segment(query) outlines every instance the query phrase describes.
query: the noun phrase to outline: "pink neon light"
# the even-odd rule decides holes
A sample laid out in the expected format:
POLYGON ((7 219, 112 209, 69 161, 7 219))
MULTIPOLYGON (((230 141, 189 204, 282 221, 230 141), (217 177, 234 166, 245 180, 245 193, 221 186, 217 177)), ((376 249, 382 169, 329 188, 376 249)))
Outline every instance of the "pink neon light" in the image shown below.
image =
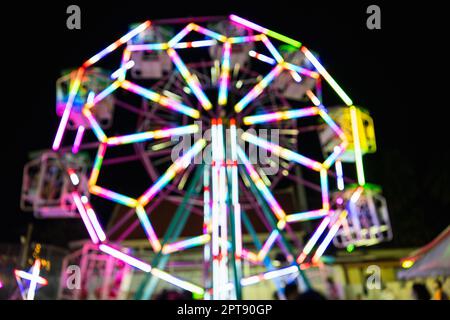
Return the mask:
POLYGON ((235 251, 236 259, 241 259, 242 251, 241 209, 239 201, 239 194, 237 156, 237 136, 236 121, 233 117, 230 121, 230 133, 231 141, 230 145, 231 149, 231 161, 232 159, 231 169, 232 174, 231 181, 231 189, 232 201, 234 217, 235 241, 235 251))
POLYGON ((140 95, 161 105, 168 108, 179 112, 187 115, 194 118, 199 118, 200 116, 198 111, 183 104, 175 100, 168 98, 148 89, 146 89, 140 86, 126 80, 121 83, 122 88, 140 95))
MULTIPOLYGON (((102 242, 106 240, 106 236, 97 218, 97 216, 95 213, 95 212, 90 204, 91 203, 86 202, 85 206, 88 217, 100 241, 102 241, 102 242)), ((82 198, 81 201, 82 202, 83 202, 82 198)))
POLYGON ((332 226, 329 231, 329 232, 323 241, 318 248, 315 254, 312 259, 312 260, 315 264, 323 254, 335 235, 339 229, 343 221, 347 215, 347 211, 343 211, 338 219, 332 226))
POLYGON ((102 58, 116 49, 121 45, 127 42, 132 38, 149 27, 151 23, 150 21, 146 21, 132 30, 110 45, 92 57, 83 64, 83 67, 87 68, 88 67, 94 64, 100 60, 102 58))
POLYGON ((98 237, 90 221, 87 213, 83 205, 80 197, 78 193, 76 192, 72 192, 72 197, 83 221, 93 243, 97 244, 99 241, 98 237))
POLYGON ((227 42, 228 41, 233 44, 238 43, 245 43, 250 42, 261 41, 263 37, 263 34, 256 34, 258 35, 245 36, 241 36, 228 38, 227 42))
POLYGON ((286 221, 289 222, 294 222, 305 221, 322 218, 322 217, 327 216, 329 212, 325 210, 321 209, 320 210, 316 210, 304 212, 293 214, 291 214, 286 217, 286 221))
POLYGON ((69 169, 68 167, 67 172, 69 175, 69 177, 73 185, 76 186, 78 185, 80 181, 77 174, 76 174, 74 169, 70 168, 69 169))
POLYGON ((259 32, 266 34, 268 30, 268 29, 265 28, 249 21, 238 16, 232 14, 231 16, 230 14, 230 19, 235 22, 259 32))
POLYGON ((282 63, 284 60, 283 58, 278 51, 273 45, 267 36, 263 36, 262 39, 263 42, 266 46, 275 59, 278 63, 282 63))
POLYGON ((143 227, 149 241, 154 251, 157 252, 161 250, 161 245, 157 236, 153 228, 145 210, 142 206, 137 206, 136 211, 137 214, 141 224, 143 227))
POLYGON ((250 177, 254 183, 256 187, 261 193, 265 200, 268 202, 269 206, 276 216, 282 223, 278 225, 280 229, 283 229, 285 224, 284 219, 286 215, 284 211, 273 196, 256 171, 246 156, 243 150, 238 146, 237 151, 238 156, 243 163, 250 177))
POLYGON ((134 61, 130 61, 131 56, 131 52, 128 47, 126 48, 125 48, 122 55, 121 64, 120 68, 110 75, 111 79, 117 79, 120 81, 124 81, 126 77, 127 70, 131 69, 135 64, 135 62, 134 61))
POLYGON ((207 243, 210 239, 210 238, 209 234, 205 234, 200 236, 195 237, 185 240, 165 245, 163 249, 163 254, 168 254, 174 252, 179 251, 197 246, 207 243))
POLYGON ((100 250, 124 262, 145 272, 150 272, 153 268, 148 264, 142 261, 128 255, 118 250, 113 248, 109 245, 101 244, 99 247, 100 250))
POLYGON ((98 103, 116 90, 116 89, 120 87, 121 81, 116 81, 114 82, 102 91, 95 96, 89 107, 91 107, 98 104, 98 103))
POLYGON ((327 159, 323 162, 324 167, 328 169, 337 159, 339 157, 343 154, 346 149, 348 145, 348 143, 345 139, 340 145, 335 147, 333 151, 327 159))
POLYGON ((85 127, 83 126, 79 126, 77 132, 74 143, 72 149, 72 153, 77 154, 79 150, 79 148, 81 144, 85 130, 85 127))
POLYGON ((318 73, 302 67, 286 62, 284 62, 283 65, 285 68, 293 72, 294 72, 310 77, 314 79, 318 79, 320 76, 320 74, 318 73))
POLYGON ((265 242, 263 246, 258 254, 258 260, 263 260, 266 255, 275 242, 279 235, 279 234, 278 230, 274 230, 270 235, 266 242, 265 242))
POLYGON ((134 207, 137 205, 137 201, 135 199, 125 196, 121 194, 101 187, 95 185, 91 185, 89 189, 91 193, 99 196, 122 204, 129 207, 134 207))
POLYGON ((241 256, 242 254, 242 257, 254 263, 258 263, 260 262, 257 256, 258 255, 253 252, 249 251, 246 249, 242 249, 241 256))
POLYGON ((156 182, 148 189, 145 192, 136 202, 140 203, 143 207, 176 176, 176 174, 188 167, 192 159, 203 149, 206 144, 206 140, 200 139, 182 156, 176 160, 156 182))
POLYGON ((192 24, 192 29, 207 36, 222 42, 226 41, 227 39, 225 36, 215 32, 203 27, 196 24, 192 24))
POLYGON ((307 107, 305 108, 297 109, 293 109, 285 111, 279 111, 271 113, 258 114, 251 116, 247 116, 243 118, 244 124, 250 125, 253 124, 271 122, 275 121, 306 117, 316 115, 320 110, 316 107, 307 107))
POLYGON ((189 282, 180 279, 173 276, 168 273, 161 270, 155 268, 151 270, 152 274, 157 277, 166 281, 176 286, 195 293, 203 295, 204 293, 204 289, 189 282))
POLYGON ((305 260, 307 256, 311 251, 321 235, 327 227, 330 221, 330 217, 328 216, 323 219, 323 220, 305 246, 301 254, 297 259, 297 263, 300 264, 305 260))
POLYGON ((186 81, 188 85, 202 105, 205 110, 210 110, 212 107, 212 105, 208 98, 203 91, 199 82, 192 75, 189 71, 186 66, 177 53, 174 49, 170 48, 167 52, 172 61, 183 77, 186 81))
POLYGON ((322 170, 322 164, 290 150, 279 146, 279 145, 272 143, 264 139, 260 138, 248 133, 249 132, 244 132, 241 136, 243 140, 270 151, 279 156, 287 160, 296 162, 305 166, 313 170, 318 171, 322 170))
POLYGON ((231 44, 227 41, 224 45, 223 50, 222 69, 219 82, 219 94, 218 101, 219 105, 224 105, 227 103, 227 99, 229 83, 230 79, 229 80, 230 64, 231 44))
POLYGON ((64 132, 67 125, 72 108, 74 100, 79 88, 83 76, 85 71, 86 70, 82 67, 78 69, 77 74, 73 83, 71 83, 69 95, 59 126, 57 132, 52 148, 54 151, 58 150, 61 144, 64 132))
POLYGON ((263 62, 270 63, 268 64, 274 65, 276 64, 276 60, 269 57, 265 55, 258 53, 253 50, 250 50, 248 55, 259 60, 263 62))
POLYGON ((100 172, 100 168, 106 152, 107 148, 106 144, 102 143, 101 145, 100 143, 99 149, 96 156, 93 169, 92 169, 90 177, 88 182, 89 186, 95 185, 98 179, 99 174, 100 172))
POLYGON ((345 141, 346 139, 346 137, 344 133, 341 128, 337 125, 323 108, 320 108, 319 114, 324 120, 332 129, 341 139, 345 141))
POLYGON ((158 139, 175 136, 176 135, 182 135, 192 133, 196 133, 198 130, 198 125, 193 125, 183 126, 174 128, 162 129, 153 131, 149 131, 127 135, 115 137, 108 138, 107 143, 109 145, 117 145, 131 143, 140 142, 152 139, 158 139))
POLYGON ((192 22, 185 27, 168 42, 168 46, 171 47, 178 43, 180 41, 188 34, 192 31, 194 25, 192 22))
POLYGON ((272 69, 265 77, 250 90, 234 107, 236 112, 240 112, 257 97, 263 92, 263 91, 275 78, 277 76, 281 73, 283 69, 281 65, 278 65, 272 69))
POLYGON ((302 79, 300 75, 295 71, 290 70, 290 73, 292 77, 294 80, 295 81, 298 83, 302 81, 302 79))
POLYGON ((350 200, 352 203, 356 203, 359 199, 361 195, 364 190, 364 188, 360 186, 354 191, 354 192, 351 197, 350 200))
POLYGON ((328 176, 327 171, 326 169, 322 169, 321 171, 320 169, 320 177, 322 193, 322 202, 323 210, 328 211, 329 209, 329 200, 328 181, 328 176))
POLYGON ((94 133, 99 141, 102 142, 106 141, 107 138, 104 132, 101 128, 100 126, 91 112, 86 108, 85 107, 82 111, 83 114, 88 120, 94 133))

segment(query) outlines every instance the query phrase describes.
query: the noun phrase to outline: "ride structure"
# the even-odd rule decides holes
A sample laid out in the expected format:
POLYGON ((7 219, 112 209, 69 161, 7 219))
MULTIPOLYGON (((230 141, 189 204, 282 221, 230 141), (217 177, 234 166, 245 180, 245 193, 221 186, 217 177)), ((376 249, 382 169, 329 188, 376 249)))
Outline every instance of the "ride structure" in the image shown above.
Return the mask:
MULTIPOLYGON (((303 270, 322 264, 323 254, 331 242, 340 247, 370 245, 392 238, 386 204, 380 190, 365 182, 363 156, 376 150, 373 122, 367 111, 357 107, 320 62, 317 55, 299 42, 235 15, 230 16, 155 20, 133 25, 129 32, 84 62, 78 69, 67 72, 57 82, 57 113, 61 118, 51 151, 31 165, 38 168, 34 186, 29 182, 30 170, 25 170, 23 196, 38 217, 49 217, 42 213, 48 202, 60 208, 60 217, 77 216, 84 222, 94 248, 144 273, 144 277, 133 296, 138 299, 150 299, 160 279, 207 299, 243 299, 242 289, 264 280, 273 280, 281 297, 283 279, 295 277, 303 289, 311 285, 303 270), (183 279, 165 270, 172 254, 201 247, 203 255, 201 283, 183 279), (124 175, 115 177, 123 186, 106 186, 108 167, 136 162, 143 167, 149 186, 136 196, 128 193, 133 182, 124 175), (152 251, 150 262, 137 256, 124 244, 140 225, 152 251), (106 200, 127 210, 107 228, 97 212, 95 201, 106 200), (50 199, 41 195, 44 178, 50 167, 59 167, 57 195, 50 199), (166 228, 153 224, 155 214, 171 214, 157 210, 163 201, 177 206, 166 228), (197 229, 199 233, 180 239, 184 228, 197 229), (289 201, 281 195, 289 189, 293 199, 288 210, 284 208, 289 201), (200 217, 198 227, 186 223, 191 215, 200 217), (242 272, 244 263, 264 272, 242 272), (94 160, 73 164, 82 155, 94 160), (283 263, 274 263, 276 255, 282 253, 283 263), (252 240, 244 243, 243 235, 252 240), (57 159, 49 165, 51 156, 57 159), (324 97, 330 100, 328 108, 324 97)), ((107 283, 101 297, 109 296, 107 283)), ((83 255, 75 254, 74 259, 83 259, 83 255)), ((102 260, 98 254, 92 260, 102 260)))

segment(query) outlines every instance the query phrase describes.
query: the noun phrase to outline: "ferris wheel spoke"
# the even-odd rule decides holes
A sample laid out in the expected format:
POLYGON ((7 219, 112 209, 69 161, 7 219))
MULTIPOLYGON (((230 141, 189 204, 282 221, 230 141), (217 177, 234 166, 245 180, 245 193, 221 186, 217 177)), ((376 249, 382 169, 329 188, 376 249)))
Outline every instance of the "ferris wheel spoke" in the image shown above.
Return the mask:
POLYGON ((125 81, 121 82, 121 87, 129 91, 136 93, 145 98, 155 102, 159 104, 164 107, 168 108, 196 119, 200 117, 200 113, 196 110, 181 103, 177 101, 155 92, 149 89, 144 88, 140 86, 129 81, 125 80, 125 81))
POLYGON ((157 139, 167 138, 175 136, 190 134, 196 133, 199 129, 198 125, 194 124, 194 125, 183 126, 174 128, 164 129, 159 130, 142 132, 133 134, 114 137, 111 137, 106 140, 106 144, 109 146, 114 146, 134 143, 147 141, 157 139))
MULTIPOLYGON (((116 237, 116 242, 120 242, 124 240, 140 225, 140 221, 136 219, 128 225, 127 228, 116 237)), ((133 217, 135 217, 136 211, 135 213, 135 208, 131 208, 131 209, 114 227, 114 229, 110 230, 109 233, 110 236, 114 234, 121 228, 133 217)), ((157 207, 172 190, 166 189, 161 194, 161 196, 151 203, 147 209, 150 213, 157 208, 157 207)))
POLYGON ((266 76, 251 89, 234 107, 235 112, 238 113, 240 112, 245 108, 256 98, 263 92, 265 88, 267 88, 272 81, 281 73, 283 69, 281 65, 278 65, 270 71, 266 76))
POLYGON ((174 64, 185 80, 189 87, 197 98, 204 109, 208 110, 212 109, 212 105, 208 98, 204 92, 198 80, 190 73, 188 69, 175 50, 170 48, 166 51, 174 64))
POLYGON ((285 111, 281 111, 270 113, 265 113, 252 116, 247 116, 243 118, 243 122, 247 125, 257 124, 261 124, 278 121, 288 120, 306 117, 316 115, 318 114, 320 109, 317 107, 307 107, 305 108, 297 109, 293 109, 285 111))
POLYGON ((161 250, 161 244, 151 223, 146 211, 145 210, 143 206, 139 205, 136 208, 136 213, 140 222, 155 253, 161 250))
POLYGON ((147 19, 147 21, 141 24, 104 49, 86 61, 84 62, 83 67, 86 68, 93 65, 94 64, 107 55, 115 50, 122 45, 126 43, 134 37, 145 30, 151 25, 151 21, 147 19))
POLYGON ((267 36, 263 35, 265 36, 262 36, 262 41, 265 45, 274 58, 277 63, 280 64, 284 62, 284 60, 280 53, 279 52, 274 46, 267 36))
POLYGON ((156 182, 140 197, 139 197, 137 201, 140 205, 144 206, 158 193, 179 173, 187 168, 191 161, 206 145, 206 140, 200 139, 182 156, 176 160, 156 182))
POLYGON ((300 50, 305 54, 306 58, 310 61, 317 70, 333 89, 344 102, 347 106, 352 106, 353 102, 343 90, 336 82, 331 76, 317 59, 307 48, 303 46, 300 50))
MULTIPOLYGON (((75 191, 62 186, 61 195, 72 194, 73 214, 84 222, 91 239, 101 251, 147 273, 135 297, 150 299, 160 279, 209 299, 242 299, 242 287, 273 279, 282 298, 282 283, 298 276, 306 289, 309 283, 302 273, 305 268, 321 264, 321 258, 334 238, 336 247, 350 243, 357 246, 381 241, 378 230, 381 226, 372 197, 364 187, 363 155, 374 151, 375 141, 363 141, 372 135, 359 109, 325 69, 313 53, 297 41, 235 15, 223 17, 165 19, 133 25, 130 31, 57 81, 57 113, 61 118, 52 149, 59 154, 80 157, 80 150, 88 150, 90 156, 95 156, 93 163, 65 168, 75 191), (124 189, 106 188, 99 181, 100 170, 105 167, 139 160, 147 174, 139 178, 146 179, 147 188, 136 197, 116 192, 124 189), (177 263, 166 265, 173 253, 203 245, 203 283, 198 285, 170 274, 177 263), (152 252, 150 264, 133 257, 130 249, 113 246, 134 236, 136 231, 152 252), (89 196, 101 204, 105 198, 117 208, 104 231, 91 205, 89 196), (333 90, 346 106, 324 107, 322 81, 333 90), (368 204, 373 227, 359 215, 354 200, 361 195, 368 204), (313 156, 301 150, 311 145, 300 140, 318 134, 322 155, 312 149, 313 156), (353 158, 359 185, 355 192, 344 174, 353 158), (202 232, 181 238, 186 222, 198 223, 203 216, 202 232), (294 209, 284 212, 281 190, 295 193, 294 209), (171 220, 164 236, 159 237, 164 228, 152 215, 161 212, 171 220), (316 224, 313 230, 306 229, 306 246, 296 233, 305 221, 316 224), (177 153, 183 145, 171 137, 194 138, 194 145, 177 153), (266 154, 264 161, 255 161, 254 154, 239 146, 237 138, 252 150, 266 154), (60 146, 64 137, 68 140, 69 130, 78 130, 70 147, 60 146), (279 252, 287 264, 275 264, 271 255, 279 252), (320 175, 320 184, 309 182, 309 169, 313 170, 311 178, 320 175), (245 262, 260 269, 255 272, 243 268, 245 262), (254 243, 243 241, 243 227, 254 243), (163 203, 177 207, 174 216, 163 203), (338 191, 330 189, 328 184, 335 179, 338 191), (321 198, 321 208, 309 197, 321 198), (105 158, 107 148, 119 146, 105 158), (260 135, 255 133, 257 129, 268 130, 260 135), (280 141, 263 136, 266 132, 280 141), (245 210, 254 215, 251 222, 245 210), (248 131, 241 135, 239 126, 248 131), (115 58, 119 65, 109 65, 115 58), (305 187, 314 191, 306 194, 305 187)), ((36 215, 45 215, 36 210, 58 208, 58 215, 72 214, 71 209, 51 203, 56 197, 58 177, 48 174, 49 193, 42 196, 46 206, 35 209, 38 198, 31 203, 36 215)), ((24 201, 40 191, 27 186, 23 193, 24 201)), ((139 183, 124 176, 120 183, 139 183)))
POLYGON ((266 35, 286 43, 294 47, 299 48, 302 46, 301 42, 295 40, 274 31, 268 29, 236 15, 232 14, 229 17, 231 21, 235 23, 262 33, 266 35))
MULTIPOLYGON (((238 145, 237 150, 238 157, 242 162, 247 172, 256 187, 261 193, 271 209, 280 222, 285 220, 286 214, 274 197, 269 188, 265 185, 263 181, 255 169, 253 165, 252 165, 242 149, 238 145)), ((280 228, 284 228, 284 223, 280 223, 280 228)))
POLYGON ((329 228, 328 234, 327 234, 322 242, 318 247, 313 257, 312 258, 312 262, 314 263, 318 263, 320 258, 323 254, 328 246, 331 242, 341 226, 347 215, 348 214, 346 210, 341 211, 343 212, 338 213, 338 215, 336 219, 333 223, 329 228))
POLYGON ((284 159, 289 161, 293 161, 305 166, 315 171, 319 171, 323 168, 322 164, 314 160, 308 158, 302 155, 288 149, 282 147, 274 143, 268 141, 262 138, 257 137, 247 132, 244 132, 241 137, 244 140, 257 146, 265 149, 284 159))
POLYGON ((231 42, 225 42, 223 46, 222 61, 221 68, 221 72, 219 80, 219 85, 218 104, 221 106, 226 105, 228 97, 228 93, 230 81, 230 64, 231 46, 231 42))

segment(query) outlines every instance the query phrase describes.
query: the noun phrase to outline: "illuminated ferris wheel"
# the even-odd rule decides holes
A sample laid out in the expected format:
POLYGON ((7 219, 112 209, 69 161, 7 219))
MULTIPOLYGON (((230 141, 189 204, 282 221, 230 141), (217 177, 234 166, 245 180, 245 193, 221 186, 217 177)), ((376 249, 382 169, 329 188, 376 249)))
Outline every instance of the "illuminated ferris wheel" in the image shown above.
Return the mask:
MULTIPOLYGON (((316 54, 297 41, 234 15, 227 17, 186 18, 149 21, 133 26, 129 32, 82 64, 78 69, 66 72, 57 82, 57 112, 61 119, 51 151, 42 154, 25 167, 21 207, 34 211, 37 217, 81 217, 92 242, 101 251, 146 274, 135 297, 141 299, 151 298, 158 280, 164 280, 206 299, 242 299, 242 289, 264 280, 273 280, 280 290, 280 278, 295 277, 306 289, 310 284, 303 270, 322 264, 323 254, 331 242, 340 247, 371 245, 392 238, 386 204, 379 189, 365 182, 362 155, 376 151, 372 120, 367 111, 357 107, 321 64, 316 54), (121 186, 120 191, 103 184, 102 176, 108 175, 107 167, 131 162, 143 167, 148 187, 137 196, 126 193, 127 186, 121 186), (203 247, 202 279, 200 284, 174 275, 166 269, 170 255, 197 247, 203 247), (151 261, 137 258, 123 242, 138 227, 143 230, 154 254, 151 261), (97 215, 96 203, 101 198, 128 210, 107 229, 97 215), (189 216, 194 214, 201 217, 198 234, 184 239, 179 238, 189 216), (171 214, 170 223, 162 233, 153 220, 154 214, 171 214), (162 201, 172 202, 176 207, 175 213, 157 211, 162 201), (283 190, 295 190, 296 200, 287 208, 283 190), (267 271, 254 273, 243 271, 242 263, 267 271), (282 266, 273 263, 276 254, 284 255, 282 266), (266 230, 263 234, 255 228, 255 220, 266 230), (243 235, 251 239, 249 244, 243 240, 243 235), (334 106, 326 105, 328 97, 334 106)), ((120 176, 120 181, 134 182, 120 176)))

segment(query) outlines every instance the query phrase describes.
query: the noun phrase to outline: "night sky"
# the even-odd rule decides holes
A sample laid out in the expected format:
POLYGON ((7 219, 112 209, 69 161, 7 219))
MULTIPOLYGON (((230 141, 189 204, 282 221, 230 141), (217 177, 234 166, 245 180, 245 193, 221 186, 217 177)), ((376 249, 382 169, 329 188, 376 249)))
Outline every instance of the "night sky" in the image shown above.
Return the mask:
POLYGON ((382 2, 348 1, 331 5, 324 1, 224 1, 220 5, 185 1, 183 5, 170 1, 153 1, 137 2, 79 2, 25 5, 9 11, 18 18, 3 27, 2 76, 8 80, 3 85, 2 120, 2 212, 3 218, 0 223, 0 242, 17 243, 26 230, 28 222, 35 222, 33 240, 62 245, 66 240, 64 228, 73 222, 35 221, 31 213, 20 212, 19 201, 23 166, 28 160, 28 152, 36 150, 50 148, 58 123, 54 108, 55 96, 55 82, 62 69, 75 67, 126 32, 130 23, 142 20, 192 16, 236 14, 302 42, 319 53, 327 69, 358 105, 368 108, 375 121, 378 153, 366 157, 367 180, 382 186, 388 204, 395 237, 388 246, 420 246, 431 240, 450 223, 450 176, 449 127, 444 111, 448 106, 448 99, 443 99, 449 89, 443 88, 449 81, 440 80, 449 57, 444 57, 443 40, 449 38, 439 35, 444 31, 443 18, 424 19, 431 8, 415 7, 400 3, 397 8, 382 2), (66 30, 66 7, 70 4, 79 4, 82 11, 82 30, 66 30), (366 28, 366 9, 369 4, 379 4, 382 11, 382 29, 373 31, 366 28))

